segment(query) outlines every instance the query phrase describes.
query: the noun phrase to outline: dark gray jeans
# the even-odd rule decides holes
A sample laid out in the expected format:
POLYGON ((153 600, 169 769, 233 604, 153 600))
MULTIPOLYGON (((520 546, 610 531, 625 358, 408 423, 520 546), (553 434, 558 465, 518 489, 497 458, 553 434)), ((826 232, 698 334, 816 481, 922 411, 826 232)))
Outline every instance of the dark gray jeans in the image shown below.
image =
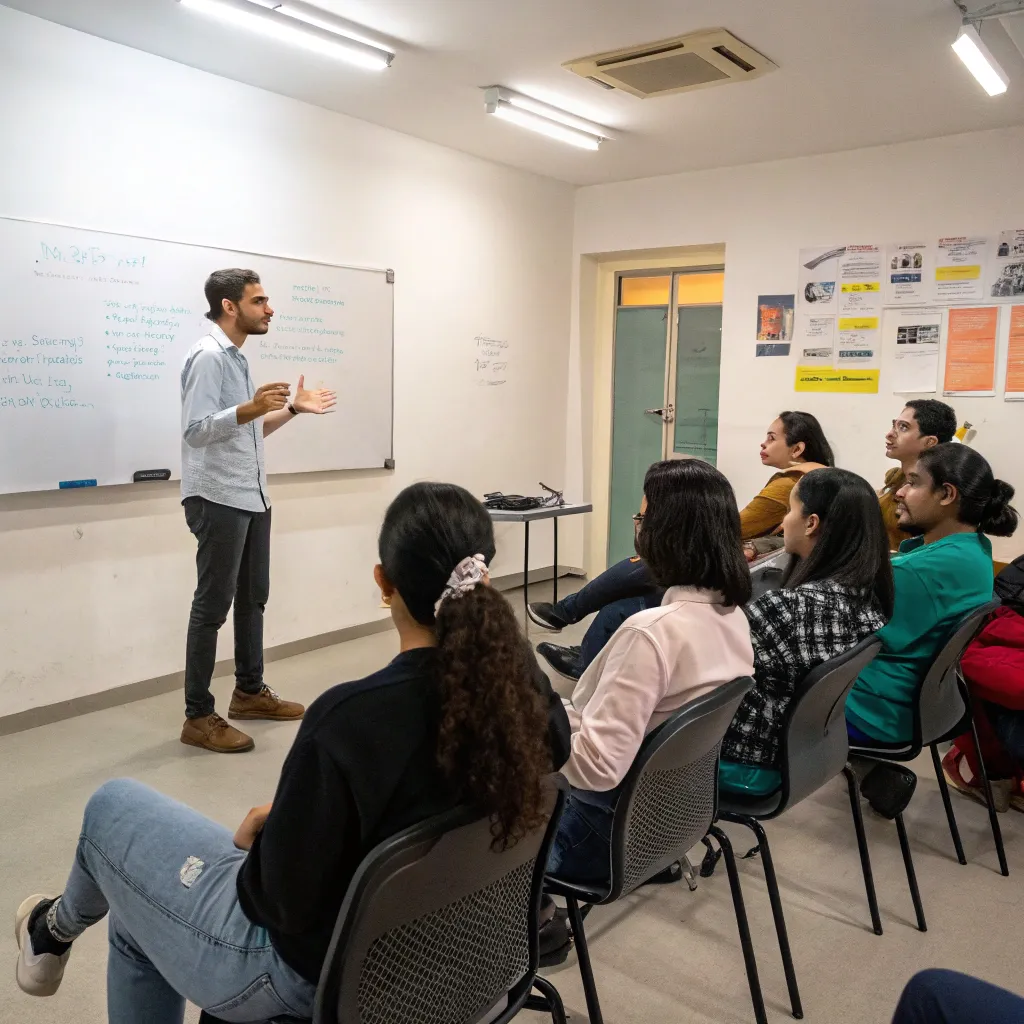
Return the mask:
POLYGON ((237 688, 249 694, 258 694, 263 686, 263 620, 269 589, 271 510, 254 513, 215 503, 199 497, 190 497, 183 502, 187 525, 197 540, 197 584, 188 625, 185 674, 186 716, 192 719, 214 713, 215 703, 210 689, 216 658, 218 632, 234 603, 235 672, 237 688))

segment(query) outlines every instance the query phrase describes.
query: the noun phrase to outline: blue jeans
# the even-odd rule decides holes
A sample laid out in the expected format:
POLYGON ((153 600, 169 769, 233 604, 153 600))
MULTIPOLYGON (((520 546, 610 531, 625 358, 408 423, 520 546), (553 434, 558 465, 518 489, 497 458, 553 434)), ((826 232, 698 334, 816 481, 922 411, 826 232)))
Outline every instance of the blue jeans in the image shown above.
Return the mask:
POLYGON ((619 793, 618 788, 607 793, 584 792, 573 788, 567 797, 548 861, 547 873, 578 883, 607 883, 610 877, 610 842, 615 803, 619 793))
POLYGON ((996 735, 1007 751, 1020 766, 1024 767, 1024 711, 1012 709, 989 702, 984 702, 984 711, 989 720, 996 735))
POLYGON ((646 609, 660 605, 663 591, 657 591, 641 596, 620 599, 603 606, 588 627, 581 644, 580 663, 581 671, 586 669, 597 656, 623 622, 631 616, 646 609))
POLYGON ((948 970, 933 969, 920 972, 908 982, 896 1010, 892 1024, 1018 1024, 1024 1020, 1024 999, 1010 992, 969 976, 948 970))
POLYGON ((625 598, 645 598, 651 602, 643 607, 660 604, 665 589, 658 586, 652 578, 644 562, 638 558, 634 559, 627 558, 611 566, 575 593, 569 595, 553 606, 557 613, 569 623, 579 622, 588 615, 598 612, 607 605, 625 598))
POLYGON ((236 894, 236 874, 246 853, 234 847, 231 833, 189 808, 135 781, 122 779, 106 783, 88 800, 74 865, 55 913, 54 930, 62 938, 76 937, 109 913, 107 987, 109 1024, 182 1024, 186 999, 228 1022, 262 1022, 279 1015, 311 1018, 315 988, 282 961, 272 947, 265 929, 252 924, 243 913, 236 894))

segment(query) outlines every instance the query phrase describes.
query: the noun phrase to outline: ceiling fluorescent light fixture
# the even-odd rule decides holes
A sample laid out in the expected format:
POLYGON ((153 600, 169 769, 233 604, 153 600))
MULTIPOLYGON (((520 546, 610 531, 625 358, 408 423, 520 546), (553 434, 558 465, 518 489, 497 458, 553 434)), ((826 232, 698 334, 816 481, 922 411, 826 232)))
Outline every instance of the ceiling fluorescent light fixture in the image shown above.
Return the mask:
POLYGON ((953 50, 989 95, 994 96, 1006 92, 1008 85, 1008 77, 982 41, 977 28, 971 24, 964 24, 960 29, 956 40, 952 45, 953 50))
POLYGON ((506 121, 556 140, 584 149, 597 151, 602 140, 611 138, 610 132, 601 126, 577 117, 561 109, 501 87, 490 87, 485 90, 485 106, 486 112, 506 121))
POLYGON ((392 52, 324 27, 328 24, 326 19, 315 24, 250 0, 179 0, 182 6, 198 11, 225 22, 289 44, 369 70, 384 70, 389 67, 394 57, 392 52))

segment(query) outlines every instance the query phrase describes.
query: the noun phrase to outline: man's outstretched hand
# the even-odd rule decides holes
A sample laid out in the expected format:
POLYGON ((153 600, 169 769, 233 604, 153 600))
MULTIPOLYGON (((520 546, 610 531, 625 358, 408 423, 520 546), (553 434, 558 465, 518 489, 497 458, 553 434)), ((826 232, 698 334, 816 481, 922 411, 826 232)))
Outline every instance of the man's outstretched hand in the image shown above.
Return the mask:
POLYGON ((330 412, 337 403, 336 392, 326 389, 307 390, 304 386, 304 375, 301 375, 298 381, 294 398, 291 403, 296 412, 320 415, 330 412))

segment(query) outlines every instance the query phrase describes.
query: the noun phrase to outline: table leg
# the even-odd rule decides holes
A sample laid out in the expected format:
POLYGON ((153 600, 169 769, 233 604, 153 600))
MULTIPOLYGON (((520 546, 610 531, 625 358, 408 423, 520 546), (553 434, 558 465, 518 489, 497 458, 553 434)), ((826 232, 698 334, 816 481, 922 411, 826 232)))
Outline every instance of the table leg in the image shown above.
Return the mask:
POLYGON ((524 628, 528 633, 529 625, 529 617, 527 613, 527 609, 529 604, 528 591, 529 561, 529 533, 530 523, 528 520, 524 522, 524 580, 523 584, 524 596, 524 628))
POLYGON ((558 586, 557 582, 558 566, 558 516, 552 516, 554 536, 553 550, 554 570, 552 585, 552 603, 557 604, 558 600, 558 595, 557 590, 558 586))

